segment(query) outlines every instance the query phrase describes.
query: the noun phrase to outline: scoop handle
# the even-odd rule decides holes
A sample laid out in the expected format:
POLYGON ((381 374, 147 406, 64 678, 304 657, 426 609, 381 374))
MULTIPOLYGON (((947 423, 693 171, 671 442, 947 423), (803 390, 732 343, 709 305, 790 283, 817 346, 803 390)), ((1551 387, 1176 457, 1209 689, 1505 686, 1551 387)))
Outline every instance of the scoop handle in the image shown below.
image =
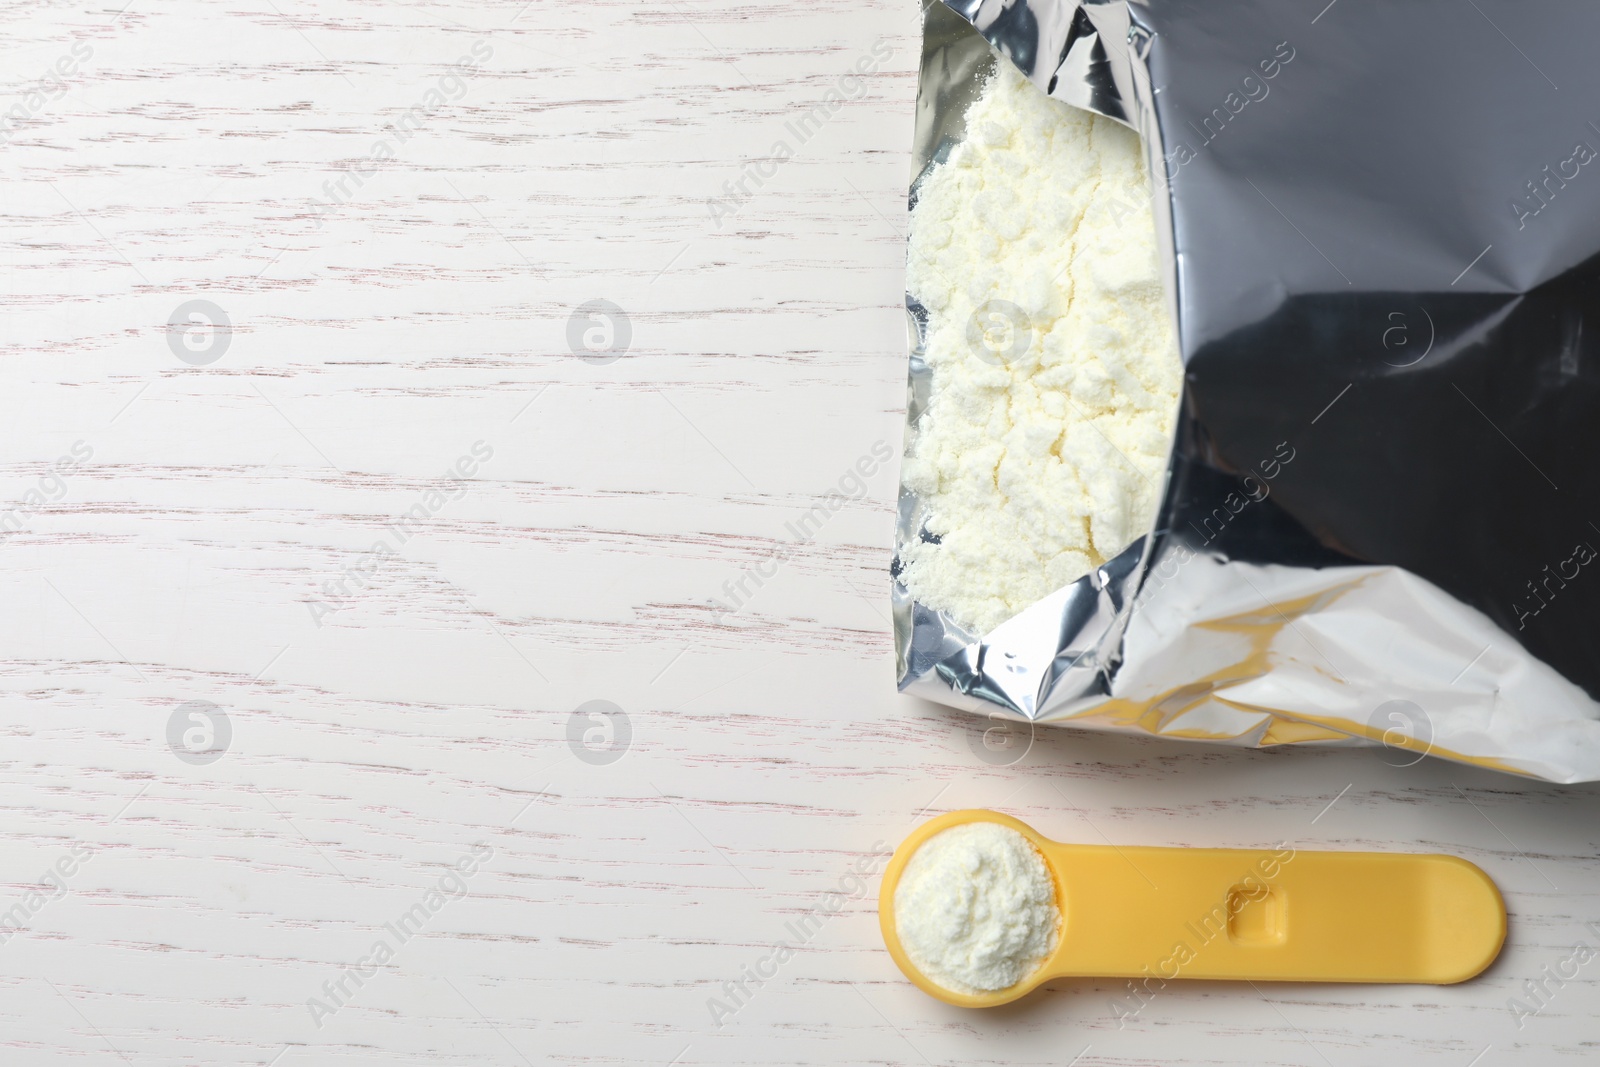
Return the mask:
POLYGON ((1176 978, 1454 984, 1480 973, 1497 956, 1507 931, 1504 901, 1491 879, 1474 864, 1448 855, 1305 851, 1286 845, 1272 851, 1070 845, 1038 841, 1057 876, 1063 910, 1062 940, 1045 967, 1050 976, 1124 976, 1162 982, 1176 978))

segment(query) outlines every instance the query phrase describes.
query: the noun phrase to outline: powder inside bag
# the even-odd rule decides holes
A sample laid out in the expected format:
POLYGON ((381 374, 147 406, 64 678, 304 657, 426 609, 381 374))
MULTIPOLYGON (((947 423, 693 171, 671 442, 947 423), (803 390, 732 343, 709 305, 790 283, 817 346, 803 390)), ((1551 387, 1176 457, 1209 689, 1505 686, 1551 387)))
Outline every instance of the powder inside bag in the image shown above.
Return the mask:
POLYGON ((1055 949, 1061 921, 1052 878, 1043 858, 1025 836, 999 824, 982 822, 955 826, 924 841, 907 863, 895 888, 894 913, 898 938, 909 960, 921 974, 943 988, 968 995, 1005 990, 1033 973, 1055 949))
POLYGON ((929 311, 926 358, 932 370, 931 402, 914 430, 903 481, 926 502, 926 529, 938 539, 901 546, 902 579, 914 598, 981 633, 1111 558, 1149 530, 1159 503, 1182 374, 1159 274, 1153 211, 1138 135, 1119 124, 1048 98, 1005 61, 967 115, 967 137, 923 182, 912 218, 907 290, 929 311))

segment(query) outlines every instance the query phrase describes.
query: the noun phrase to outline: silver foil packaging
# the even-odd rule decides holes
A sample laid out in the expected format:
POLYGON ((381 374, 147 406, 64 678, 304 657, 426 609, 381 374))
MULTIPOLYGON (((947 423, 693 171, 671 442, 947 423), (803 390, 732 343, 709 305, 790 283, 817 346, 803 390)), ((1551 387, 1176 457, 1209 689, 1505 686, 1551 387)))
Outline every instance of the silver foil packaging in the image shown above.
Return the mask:
MULTIPOLYGON (((1035 722, 1248 745, 1374 743, 1560 782, 1600 780, 1600 340, 1600 129, 1600 69, 1586 53, 1600 37, 1600 7, 1550 4, 1331 4, 1319 12, 1256 1, 947 0, 926 10, 913 174, 937 163, 962 136, 961 117, 995 62, 1011 62, 1050 96, 1122 121, 1143 135, 1186 382, 1163 502, 1154 530, 1115 559, 980 636, 893 588, 901 690, 978 713, 1035 722)), ((910 421, 921 416, 931 382, 920 348, 926 319, 911 300, 910 421)), ((902 489, 897 536, 902 545, 923 534, 924 503, 902 489)))

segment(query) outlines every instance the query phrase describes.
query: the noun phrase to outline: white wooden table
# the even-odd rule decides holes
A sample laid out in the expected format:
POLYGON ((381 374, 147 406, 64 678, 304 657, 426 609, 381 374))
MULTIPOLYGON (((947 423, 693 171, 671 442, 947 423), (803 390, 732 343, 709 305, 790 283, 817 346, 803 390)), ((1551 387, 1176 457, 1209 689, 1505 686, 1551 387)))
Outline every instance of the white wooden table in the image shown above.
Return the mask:
POLYGON ((0 160, 3 389, 0 854, 0 1063, 11 1064, 1299 1064, 1543 1064, 1592 1060, 1599 966, 1583 966, 1520 1026, 1507 1001, 1566 958, 1600 912, 1595 789, 1545 787, 1431 761, 1401 769, 1364 750, 1244 752, 1049 731, 1010 767, 976 756, 977 722, 895 694, 885 589, 896 473, 891 462, 806 545, 786 530, 881 440, 899 448, 903 413, 902 230, 918 21, 910 3, 379 2, 111 0, 6 6, 0 160), (1513 921, 1506 953, 1482 980, 1447 988, 1175 984, 1118 1025, 1123 983, 1063 983, 1012 1007, 978 1015, 936 1004, 900 979, 849 872, 928 814, 961 806, 1002 807, 1058 838, 1159 844, 1451 850, 1484 865, 1504 887, 1513 921), (794 959, 729 1003, 799 915, 838 906, 794 959), (712 601, 780 547, 793 554, 731 614, 712 601), (578 325, 592 346, 629 345, 610 361, 568 343, 573 311, 596 299, 622 310, 578 325), (843 87, 838 111, 798 144, 787 123, 843 87), (840 81, 880 47, 862 90, 840 81))

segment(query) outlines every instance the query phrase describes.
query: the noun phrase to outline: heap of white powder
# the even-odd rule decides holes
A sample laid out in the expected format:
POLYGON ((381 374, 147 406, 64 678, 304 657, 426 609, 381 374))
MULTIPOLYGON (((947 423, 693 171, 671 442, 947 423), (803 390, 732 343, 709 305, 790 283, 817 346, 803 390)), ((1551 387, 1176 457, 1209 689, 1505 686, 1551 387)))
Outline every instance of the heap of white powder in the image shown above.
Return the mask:
POLYGON ((1007 989, 1034 972, 1055 949, 1060 925, 1053 880, 1042 856, 1023 835, 998 823, 980 822, 956 826, 936 834, 921 845, 906 864, 893 895, 897 936, 908 958, 922 975, 943 988, 970 995, 1007 989))
POLYGON ((929 312, 926 358, 932 369, 931 402, 916 427, 903 479, 927 504, 926 528, 939 539, 901 546, 902 579, 915 598, 981 633, 1088 572, 1149 531, 1159 502, 1182 374, 1158 270, 1153 214, 1138 135, 1115 122, 1049 99, 1004 61, 966 117, 967 138, 924 180, 912 218, 907 289, 929 312))

